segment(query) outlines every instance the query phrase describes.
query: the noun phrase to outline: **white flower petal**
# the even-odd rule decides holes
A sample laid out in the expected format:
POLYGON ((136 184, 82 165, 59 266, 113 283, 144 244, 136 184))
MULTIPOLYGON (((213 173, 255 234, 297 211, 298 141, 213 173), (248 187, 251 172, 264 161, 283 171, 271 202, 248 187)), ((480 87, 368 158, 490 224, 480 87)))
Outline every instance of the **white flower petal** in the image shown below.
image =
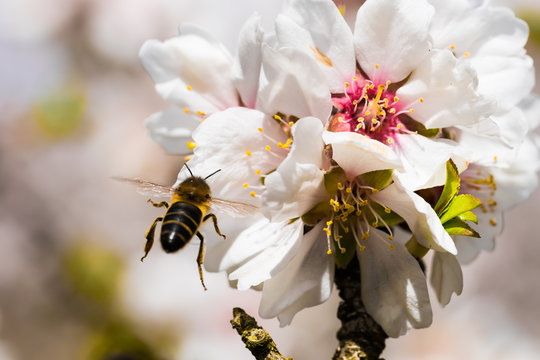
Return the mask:
POLYGON ((332 108, 330 93, 324 75, 316 62, 307 54, 299 50, 291 48, 286 48, 275 50, 263 44, 262 50, 263 62, 262 68, 263 72, 261 80, 257 104, 265 113, 273 115, 279 113, 300 117, 313 116, 323 120, 328 119, 332 108))
MULTIPOLYGON (((365 241, 365 250, 357 250, 361 273, 362 299, 367 311, 381 326, 390 337, 398 337, 406 333, 409 328, 421 328, 428 327, 432 321, 432 314, 425 276, 416 260, 412 257, 404 246, 398 242, 393 242, 394 249, 390 250, 389 246, 373 234, 365 241)), ((370 229, 381 237, 386 239, 386 234, 376 229, 370 229)))
POLYGON ((259 205, 260 197, 253 198, 249 193, 254 192, 259 196, 262 191, 260 184, 261 175, 256 174, 257 169, 263 175, 275 169, 286 156, 288 152, 277 147, 276 142, 285 142, 287 138, 280 126, 275 120, 256 110, 244 108, 230 108, 224 111, 216 113, 207 118, 192 134, 197 146, 194 150, 194 155, 189 164, 194 173, 205 175, 217 170, 222 169, 219 173, 208 179, 215 196, 227 199, 246 202, 259 205), (270 146, 273 151, 266 151, 265 146, 270 146))
POLYGON ((540 124, 540 96, 532 94, 522 100, 518 106, 524 113, 527 120, 529 130, 533 130, 537 128, 540 124))
POLYGON ((478 88, 478 93, 487 98, 495 100, 500 108, 507 109, 513 107, 529 95, 534 86, 535 80, 533 61, 529 56, 514 57, 498 56, 487 56, 471 58, 471 62, 477 73, 479 81, 478 88))
POLYGON ((238 290, 246 290, 263 282, 271 278, 284 268, 297 253, 302 239, 303 225, 302 221, 297 221, 290 224, 287 222, 268 222, 263 220, 242 232, 234 241, 234 247, 231 247, 229 253, 232 259, 223 258, 226 260, 232 261, 232 265, 240 260, 243 264, 236 268, 229 276, 229 280, 238 280, 237 284, 238 290), (239 250, 240 245, 248 249, 239 250), (248 242, 255 243, 249 245, 248 242), (239 254, 243 257, 238 258, 239 254))
POLYGON ((357 15, 354 34, 356 57, 363 71, 368 75, 370 79, 378 83, 383 83, 388 80, 395 82, 401 81, 413 71, 428 53, 430 46, 430 40, 428 30, 434 11, 433 7, 423 0, 368 0, 360 8, 357 15), (379 65, 378 70, 375 65, 379 65))
POLYGON ((528 37, 528 28, 525 22, 517 18, 510 9, 502 7, 488 6, 486 1, 452 0, 454 1, 431 0, 431 4, 435 7, 435 16, 438 20, 433 22, 430 30, 435 47, 449 49, 452 45, 457 56, 461 57, 465 52, 469 52, 471 56, 483 56, 492 54, 505 55, 521 54, 528 37))
POLYGON ((312 117, 306 117, 296 122, 292 129, 293 142, 291 150, 288 156, 279 166, 276 171, 268 175, 265 180, 266 191, 263 196, 262 203, 262 212, 268 217, 275 221, 285 220, 301 216, 327 197, 323 181, 324 174, 322 170, 323 164, 323 152, 324 144, 321 137, 323 130, 320 120, 312 117))
POLYGON ((172 106, 161 112, 153 114, 145 120, 145 125, 148 129, 150 133, 150 137, 164 148, 167 153, 174 154, 187 154, 191 152, 186 143, 192 140, 192 131, 200 124, 200 120, 192 116, 185 114, 184 111, 175 106, 172 106))
POLYGON ((463 288, 463 274, 459 263, 453 254, 436 252, 433 257, 430 280, 431 284, 435 290, 438 300, 443 306, 447 305, 450 301, 452 294, 460 295, 463 288))
POLYGON ((261 46, 264 34, 260 22, 261 17, 257 14, 253 14, 246 22, 241 29, 239 37, 238 53, 232 71, 233 82, 238 90, 244 105, 249 108, 255 108, 260 74, 262 57, 261 46))
POLYGON ((150 40, 144 43, 140 51, 140 58, 145 68, 152 77, 156 85, 156 90, 164 99, 182 107, 188 107, 191 112, 199 111, 209 113, 238 104, 237 95, 230 76, 230 72, 232 65, 232 58, 223 48, 196 34, 188 34, 169 39, 163 42, 155 40, 150 40))
POLYGON ((441 223, 439 218, 431 206, 421 197, 412 191, 402 186, 396 178, 393 184, 388 186, 378 193, 370 195, 371 199, 389 208, 394 211, 404 219, 415 236, 419 244, 427 248, 439 251, 446 251, 452 254, 457 254, 457 250, 451 237, 446 231, 441 223))
POLYGON ((389 147, 380 142, 363 135, 352 132, 336 132, 324 131, 323 135, 323 139, 326 144, 332 145, 332 157, 345 172, 349 178, 353 178, 361 174, 372 171, 386 169, 401 169, 402 165, 400 160, 396 153, 389 147))
POLYGON ((278 317, 281 326, 288 325, 296 313, 302 309, 320 304, 327 300, 331 293, 333 286, 334 265, 333 258, 327 254, 326 237, 322 231, 322 222, 308 232, 303 238, 298 252, 285 268, 264 283, 262 296, 259 311, 260 317, 267 318, 278 317))
POLYGON ((280 47, 292 47, 304 51, 316 60, 325 75, 328 86, 332 92, 342 92, 344 88, 344 83, 352 78, 355 74, 355 56, 352 32, 334 3, 329 0, 296 0, 289 1, 283 15, 279 16, 276 20, 276 34, 280 47))
POLYGON ((483 117, 489 116, 492 111, 492 105, 477 95, 477 84, 476 73, 468 62, 457 59, 449 50, 432 50, 425 59, 412 74, 409 80, 395 93, 406 108, 414 108, 414 119, 422 123, 428 128, 436 128, 475 123, 483 117), (423 98, 423 102, 419 102, 419 98, 423 98))
POLYGON ((400 157, 403 164, 403 170, 399 170, 396 174, 399 178, 403 186, 411 190, 415 190, 443 185, 446 178, 446 162, 452 157, 457 165, 459 170, 462 171, 467 167, 465 161, 461 161, 458 157, 453 155, 457 150, 454 142, 444 139, 430 139, 420 135, 410 134, 396 134, 395 148, 400 157))

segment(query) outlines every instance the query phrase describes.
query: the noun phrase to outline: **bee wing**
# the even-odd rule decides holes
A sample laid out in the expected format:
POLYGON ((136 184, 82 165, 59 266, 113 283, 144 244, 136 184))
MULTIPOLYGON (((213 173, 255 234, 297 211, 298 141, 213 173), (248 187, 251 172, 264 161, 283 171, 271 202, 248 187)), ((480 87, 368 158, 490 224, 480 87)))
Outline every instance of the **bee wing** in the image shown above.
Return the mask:
POLYGON ((260 211, 260 209, 253 205, 241 202, 234 201, 217 198, 212 198, 212 207, 217 210, 225 213, 233 217, 250 215, 260 211))
POLYGON ((171 197, 174 190, 174 188, 158 184, 140 179, 136 178, 112 177, 115 180, 129 183, 137 187, 137 192, 143 195, 151 196, 166 197, 171 197))

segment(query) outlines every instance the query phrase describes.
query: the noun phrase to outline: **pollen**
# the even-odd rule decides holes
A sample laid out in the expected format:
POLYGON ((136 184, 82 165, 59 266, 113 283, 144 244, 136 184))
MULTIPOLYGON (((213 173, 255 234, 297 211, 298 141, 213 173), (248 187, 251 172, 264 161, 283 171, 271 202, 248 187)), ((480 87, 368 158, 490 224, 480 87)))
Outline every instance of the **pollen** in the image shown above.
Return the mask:
POLYGON ((197 145, 195 142, 189 141, 188 140, 187 144, 186 144, 189 150, 193 150, 197 145))
POLYGON ((248 156, 252 156, 252 152, 248 150, 249 151, 247 151, 244 153, 248 156))

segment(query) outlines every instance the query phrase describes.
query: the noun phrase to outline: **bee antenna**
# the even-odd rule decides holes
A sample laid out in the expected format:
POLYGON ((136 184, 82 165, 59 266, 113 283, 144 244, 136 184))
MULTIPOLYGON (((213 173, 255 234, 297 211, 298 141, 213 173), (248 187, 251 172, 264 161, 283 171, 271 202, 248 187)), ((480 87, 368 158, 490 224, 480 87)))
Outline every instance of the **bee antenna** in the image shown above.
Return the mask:
POLYGON ((205 177, 204 180, 208 179, 210 177, 220 171, 222 170, 220 169, 217 170, 211 174, 205 177))
POLYGON ((188 163, 184 163, 184 165, 188 170, 191 176, 193 177, 193 174, 191 170, 187 164, 188 163))

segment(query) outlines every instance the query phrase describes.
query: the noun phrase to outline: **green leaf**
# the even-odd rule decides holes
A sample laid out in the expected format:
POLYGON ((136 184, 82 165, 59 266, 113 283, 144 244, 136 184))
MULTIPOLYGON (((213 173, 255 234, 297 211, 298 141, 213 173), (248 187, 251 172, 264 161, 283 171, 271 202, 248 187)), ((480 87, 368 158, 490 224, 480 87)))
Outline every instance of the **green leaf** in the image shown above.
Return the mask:
POLYGON ((405 116, 401 115, 400 119, 407 129, 411 131, 416 132, 421 135, 429 138, 433 138, 435 137, 439 134, 440 130, 439 128, 433 128, 429 129, 427 128, 421 123, 415 120, 410 117, 405 115, 405 116))
POLYGON ((466 223, 458 218, 455 218, 448 221, 443 225, 448 234, 453 235, 458 235, 469 236, 478 238, 481 236, 466 223))
POLYGON ((481 201, 473 196, 469 194, 464 194, 454 197, 446 207, 443 213, 439 215, 440 219, 443 224, 452 219, 481 205, 481 201))
POLYGON ((470 221, 476 223, 474 224, 478 224, 478 219, 476 215, 471 211, 467 211, 459 215, 458 216, 459 219, 465 221, 470 221))
POLYGON ((344 184, 347 179, 345 173, 343 169, 339 167, 334 167, 325 173, 324 178, 324 183, 326 190, 331 198, 334 198, 338 190, 338 183, 344 184))
POLYGON ((459 191, 460 187, 460 182, 459 173, 457 167, 453 161, 449 159, 446 164, 446 174, 447 172, 446 181, 443 190, 436 205, 435 204, 434 211, 439 215, 456 195, 459 191))
POLYGON ((381 190, 390 184, 392 181, 393 169, 387 169, 385 170, 379 170, 373 171, 360 175, 357 177, 363 185, 369 186, 378 190, 381 190))
POLYGON ((345 250, 341 252, 338 247, 337 242, 334 239, 335 251, 333 251, 334 260, 337 266, 338 266, 344 269, 353 258, 356 252, 356 242, 353 235, 352 231, 350 229, 347 233, 340 224, 339 227, 339 232, 342 237, 340 240, 341 247, 345 250))
MULTIPOLYGON (((396 213, 387 208, 384 207, 376 202, 370 201, 370 204, 372 208, 384 221, 388 226, 393 226, 403 222, 404 220, 396 213), (386 212, 389 210, 391 212, 386 212)), ((369 210, 366 214, 366 217, 369 223, 371 224, 376 220, 369 210)), ((382 227, 384 225, 379 221, 378 227, 382 227)))

